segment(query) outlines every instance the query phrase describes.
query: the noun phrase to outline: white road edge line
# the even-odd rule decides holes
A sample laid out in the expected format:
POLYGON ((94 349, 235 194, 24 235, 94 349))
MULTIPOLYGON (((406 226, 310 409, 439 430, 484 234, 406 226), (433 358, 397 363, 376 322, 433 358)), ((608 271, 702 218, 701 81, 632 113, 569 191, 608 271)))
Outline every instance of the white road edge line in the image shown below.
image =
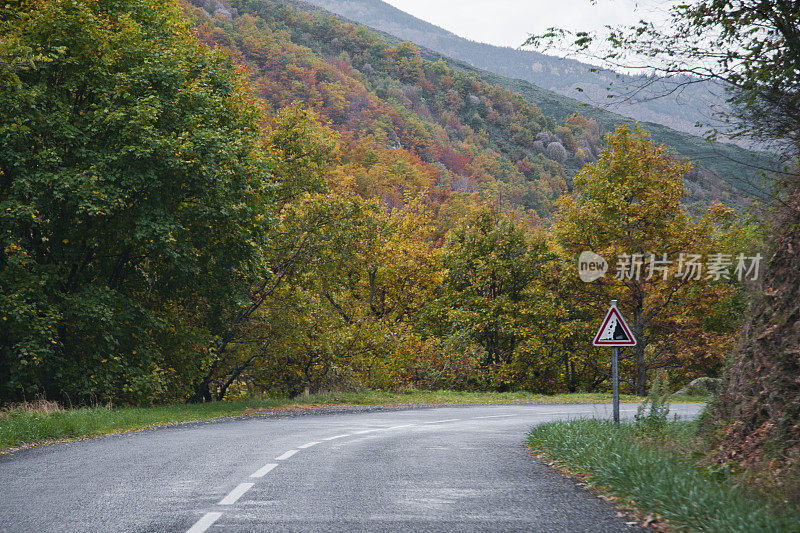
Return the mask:
POLYGON ((341 434, 343 435, 338 435, 321 439, 324 441, 328 441, 346 437, 348 437, 351 435, 349 434, 341 434))
POLYGON ((504 415, 500 415, 482 416, 474 417, 474 419, 485 419, 496 418, 509 417, 513 417, 517 415, 511 414, 506 414, 504 415))
POLYGON ((206 531, 217 520, 222 516, 222 512, 209 512, 199 519, 186 533, 202 533, 206 531))
POLYGON ((411 427, 415 426, 415 424, 408 424, 404 425, 400 425, 392 426, 388 428, 385 428, 388 430, 404 428, 411 427))
POLYGON ((241 483, 219 502, 218 505, 231 505, 235 503, 244 493, 254 486, 254 483, 241 483))
POLYGON ((270 463, 265 465, 254 473, 250 475, 250 478, 260 478, 267 474, 273 469, 279 465, 275 463, 270 463))
POLYGON ((287 459, 293 456, 294 454, 298 453, 298 449, 293 449, 295 450, 291 450, 287 451, 279 456, 275 458, 275 460, 280 461, 287 459))
POLYGON ((387 429, 388 428, 379 428, 375 429, 371 429, 354 432, 351 434, 356 435, 360 435, 374 432, 383 431, 387 429))
POLYGON ((312 442, 306 443, 297 447, 300 449, 305 449, 316 445, 320 443, 319 441, 314 441, 312 442))

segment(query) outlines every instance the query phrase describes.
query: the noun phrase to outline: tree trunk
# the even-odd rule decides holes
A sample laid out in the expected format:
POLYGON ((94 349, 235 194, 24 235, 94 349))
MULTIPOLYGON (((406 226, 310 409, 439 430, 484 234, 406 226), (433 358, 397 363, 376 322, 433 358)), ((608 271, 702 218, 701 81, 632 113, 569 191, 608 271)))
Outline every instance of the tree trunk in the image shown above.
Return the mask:
POLYGON ((210 389, 210 379, 206 378, 195 386, 195 390, 193 396, 189 399, 188 403, 200 403, 211 402, 213 399, 210 389))
POLYGON ((634 371, 634 393, 639 396, 646 396, 648 391, 647 388, 647 372, 648 368, 645 356, 645 351, 647 344, 644 334, 645 330, 644 318, 643 314, 644 302, 643 294, 640 285, 634 293, 634 304, 632 320, 632 332, 637 342, 636 346, 633 347, 634 371))
POLYGON ((642 344, 638 344, 633 348, 634 362, 635 366, 634 373, 634 393, 639 396, 647 396, 647 367, 645 359, 645 346, 642 344))

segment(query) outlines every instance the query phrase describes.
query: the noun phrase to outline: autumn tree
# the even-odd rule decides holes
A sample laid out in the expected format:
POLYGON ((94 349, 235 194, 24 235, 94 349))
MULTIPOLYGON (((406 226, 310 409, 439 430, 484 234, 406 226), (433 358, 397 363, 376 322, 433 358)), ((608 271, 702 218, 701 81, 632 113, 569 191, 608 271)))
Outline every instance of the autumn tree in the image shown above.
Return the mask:
POLYGON ((290 234, 301 232, 310 235, 304 256, 287 275, 284 281, 242 327, 236 340, 237 348, 220 367, 217 377, 220 398, 232 388, 255 382, 271 391, 291 395, 340 387, 368 386, 379 388, 394 388, 404 384, 413 386, 418 379, 430 379, 427 367, 435 367, 442 361, 436 340, 424 341, 413 329, 416 316, 432 298, 441 281, 440 268, 428 239, 433 229, 430 213, 420 198, 409 198, 405 207, 389 208, 354 195, 330 192, 326 194, 310 194, 285 208, 282 227, 290 234))
POLYGON ((227 55, 197 43, 177 4, 165 0, 113 1, 13 0, 0 7, 0 281, 0 401, 40 395, 77 402, 93 401, 142 402, 184 394, 195 363, 185 353, 201 354, 215 327, 245 296, 246 278, 258 266, 259 248, 273 221, 270 205, 269 165, 261 148, 260 111, 227 55))
POLYGON ((724 283, 733 276, 732 252, 717 247, 711 218, 693 221, 679 203, 684 196, 683 179, 690 168, 690 163, 677 161, 662 147, 653 145, 644 129, 622 126, 606 137, 607 147, 596 164, 587 165, 574 179, 574 194, 562 197, 552 230, 569 269, 565 274, 565 293, 600 313, 606 308, 611 298, 619 299, 619 307, 629 320, 638 343, 632 350, 632 369, 631 384, 635 394, 644 395, 647 391, 647 371, 653 367, 681 366, 681 359, 690 360, 698 355, 693 347, 699 343, 718 367, 730 336, 717 335, 702 328, 702 318, 711 313, 710 308, 731 289, 724 283), (610 274, 589 284, 578 280, 575 258, 584 251, 592 251, 610 262, 610 274), (726 273, 709 277, 703 269, 703 258, 708 254, 725 252, 729 267, 726 273))
POLYGON ((222 399, 238 384, 254 380, 267 386, 267 390, 281 394, 295 395, 307 388, 315 390, 325 383, 332 364, 336 363, 345 370, 348 366, 335 350, 340 346, 338 333, 352 322, 352 310, 338 299, 338 288, 349 280, 349 267, 363 255, 364 241, 370 241, 376 230, 374 220, 375 208, 361 199, 333 194, 307 192, 283 208, 280 230, 281 240, 267 257, 268 275, 252 290, 250 303, 242 309, 223 338, 227 343, 219 348, 199 391, 203 395, 195 400, 222 399))

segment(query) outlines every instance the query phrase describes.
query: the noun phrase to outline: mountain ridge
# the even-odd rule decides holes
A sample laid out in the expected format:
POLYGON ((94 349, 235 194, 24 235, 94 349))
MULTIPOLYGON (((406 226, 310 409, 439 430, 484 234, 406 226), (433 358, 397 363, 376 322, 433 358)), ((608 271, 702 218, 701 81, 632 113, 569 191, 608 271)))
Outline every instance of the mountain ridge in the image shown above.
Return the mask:
POLYGON ((719 89, 707 83, 689 85, 669 98, 653 98, 661 92, 658 88, 662 83, 643 77, 622 74, 573 59, 553 56, 536 51, 495 45, 471 40, 405 12, 381 0, 304 0, 316 6, 453 58, 464 61, 473 66, 502 76, 521 79, 533 83, 542 88, 639 121, 658 123, 676 130, 699 135, 697 123, 716 122, 711 119, 714 109, 723 105, 723 101, 716 93, 719 89), (648 86, 641 91, 642 97, 634 102, 626 98, 610 98, 608 88, 634 85, 646 79, 648 86))
MULTIPOLYGON (((734 144, 708 141, 694 134, 678 131, 655 122, 639 121, 554 92, 522 79, 510 78, 479 68, 459 59, 450 57, 416 43, 424 60, 434 61, 443 60, 448 66, 476 74, 488 83, 502 87, 518 94, 541 109, 546 116, 551 116, 558 122, 562 122, 575 113, 597 121, 603 131, 609 132, 621 124, 633 125, 638 123, 650 132, 654 140, 711 171, 721 180, 728 183, 743 196, 770 202, 770 193, 763 182, 763 174, 775 168, 774 158, 769 154, 746 149, 734 144)), ((362 23, 319 6, 322 1, 335 2, 339 0, 264 0, 268 3, 284 4, 294 9, 312 13, 317 11, 339 17, 342 22, 358 25, 362 23)), ((403 42, 402 38, 382 30, 368 27, 389 43, 396 44, 403 42)), ((365 6, 364 0, 348 0, 352 5, 365 6)), ((400 13, 405 13, 387 4, 389 8, 400 13)), ((422 21, 426 25, 437 28, 429 23, 422 21)), ((442 32, 450 33, 440 28, 442 32)))

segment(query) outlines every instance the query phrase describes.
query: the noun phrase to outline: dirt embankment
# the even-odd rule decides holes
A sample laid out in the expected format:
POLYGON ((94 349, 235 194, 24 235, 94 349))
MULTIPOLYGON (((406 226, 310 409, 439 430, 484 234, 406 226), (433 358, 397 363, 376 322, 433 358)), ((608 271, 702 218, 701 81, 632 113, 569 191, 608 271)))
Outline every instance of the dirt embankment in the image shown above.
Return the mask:
POLYGON ((763 275, 763 283, 750 310, 751 316, 744 329, 740 347, 728 368, 714 415, 715 435, 719 447, 717 458, 718 462, 733 462, 765 481, 783 488, 786 498, 800 498, 800 178, 796 180, 792 195, 778 210, 779 216, 772 247, 763 275))

